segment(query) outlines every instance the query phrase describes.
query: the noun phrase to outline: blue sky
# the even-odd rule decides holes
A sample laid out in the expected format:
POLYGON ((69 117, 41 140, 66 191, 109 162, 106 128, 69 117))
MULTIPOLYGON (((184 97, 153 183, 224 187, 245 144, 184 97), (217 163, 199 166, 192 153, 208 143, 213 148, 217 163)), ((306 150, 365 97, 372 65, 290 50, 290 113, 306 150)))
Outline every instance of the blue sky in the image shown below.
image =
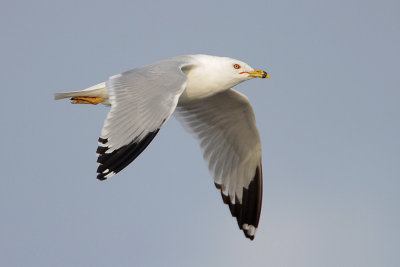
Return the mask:
POLYGON ((0 186, 0 262, 2 266, 339 266, 400 266, 400 222, 400 138, 399 114, 400 24, 398 1, 114 1, 40 1, 3 1, 0 10, 0 71, 2 79, 0 114, 2 144, 0 186), (259 229, 253 243, 245 239, 214 186, 196 141, 172 117, 145 152, 130 166, 109 181, 101 182, 95 179, 97 141, 108 107, 71 104, 53 100, 53 93, 87 88, 117 73, 177 55, 197 53, 234 57, 271 73, 271 80, 254 80, 238 85, 237 89, 248 96, 254 107, 263 147, 264 199, 259 229))

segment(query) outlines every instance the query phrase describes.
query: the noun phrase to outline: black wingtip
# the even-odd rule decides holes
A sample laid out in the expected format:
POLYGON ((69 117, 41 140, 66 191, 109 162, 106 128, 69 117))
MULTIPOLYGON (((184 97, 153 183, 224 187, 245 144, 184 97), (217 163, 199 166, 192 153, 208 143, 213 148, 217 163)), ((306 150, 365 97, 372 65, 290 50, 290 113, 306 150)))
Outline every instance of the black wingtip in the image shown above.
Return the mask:
MULTIPOLYGON (((235 197, 235 201, 234 205, 230 200, 229 196, 224 195, 221 190, 221 195, 224 203, 228 205, 232 216, 237 218, 237 222, 240 229, 243 230, 245 237, 251 239, 249 240, 254 240, 256 230, 258 226, 261 212, 262 200, 262 168, 261 163, 256 169, 254 176, 247 189, 243 188, 242 203, 235 197)), ((222 186, 218 184, 215 184, 216 188, 220 190, 222 189, 222 186)))
POLYGON ((105 178, 103 174, 98 174, 97 177, 98 180, 103 181, 107 179, 106 176, 105 178))
POLYGON ((110 153, 107 152, 109 148, 107 145, 109 139, 99 138, 99 145, 96 152, 99 154, 97 161, 100 165, 98 166, 97 173, 97 179, 101 180, 105 180, 109 177, 119 172, 123 169, 139 156, 144 150, 152 141, 159 131, 159 128, 156 131, 150 132, 143 138, 139 141, 133 141, 127 145, 121 147, 117 149, 110 153))
POLYGON ((255 235, 248 235, 245 230, 244 233, 245 237, 251 239, 249 240, 253 241, 255 237, 255 235))
POLYGON ((102 144, 106 144, 108 141, 108 139, 105 139, 100 137, 98 140, 98 142, 102 144))

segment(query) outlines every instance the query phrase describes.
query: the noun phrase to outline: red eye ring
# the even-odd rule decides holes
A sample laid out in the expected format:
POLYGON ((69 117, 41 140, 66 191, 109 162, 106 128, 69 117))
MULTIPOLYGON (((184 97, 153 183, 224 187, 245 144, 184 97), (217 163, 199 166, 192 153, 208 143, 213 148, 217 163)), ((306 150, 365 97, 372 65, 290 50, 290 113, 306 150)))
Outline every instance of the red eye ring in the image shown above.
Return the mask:
POLYGON ((238 64, 234 64, 233 66, 235 69, 239 69, 242 67, 238 64))

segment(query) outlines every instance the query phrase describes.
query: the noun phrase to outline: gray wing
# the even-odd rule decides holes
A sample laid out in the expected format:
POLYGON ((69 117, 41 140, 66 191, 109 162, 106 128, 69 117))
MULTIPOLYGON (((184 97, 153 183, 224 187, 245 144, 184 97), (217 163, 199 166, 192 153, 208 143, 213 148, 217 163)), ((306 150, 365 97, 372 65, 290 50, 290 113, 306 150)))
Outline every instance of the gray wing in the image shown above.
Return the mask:
POLYGON ((179 98, 186 86, 187 82, 187 78, 181 69, 188 64, 172 61, 163 61, 158 63, 110 77, 106 84, 111 105, 111 109, 106 119, 99 139, 97 152, 99 165, 97 171, 98 175, 97 178, 101 180, 106 179, 120 171, 133 161, 150 143, 158 132, 160 128, 169 118, 175 109, 179 98))
POLYGON ((186 129, 198 138, 209 168, 213 174, 216 187, 220 189, 224 203, 228 204, 232 215, 237 218, 238 224, 248 238, 253 239, 259 222, 262 200, 262 185, 261 144, 252 107, 247 97, 232 89, 225 91, 204 99, 178 104, 176 116, 186 129))

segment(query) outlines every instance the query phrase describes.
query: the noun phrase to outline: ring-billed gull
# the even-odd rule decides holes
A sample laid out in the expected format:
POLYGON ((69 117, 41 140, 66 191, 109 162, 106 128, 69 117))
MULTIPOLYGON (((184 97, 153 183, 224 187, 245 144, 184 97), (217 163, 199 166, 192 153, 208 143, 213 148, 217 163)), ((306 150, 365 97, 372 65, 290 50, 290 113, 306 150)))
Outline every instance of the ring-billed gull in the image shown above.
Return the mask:
POLYGON ((253 240, 259 222, 262 200, 262 183, 261 144, 252 107, 247 97, 231 88, 236 85, 252 78, 269 78, 269 74, 264 71, 254 69, 244 62, 232 58, 203 55, 186 55, 164 60, 110 77, 107 81, 84 90, 55 94, 55 99, 70 98, 74 104, 95 104, 102 103, 111 107, 98 140, 98 180, 104 180, 119 172, 132 162, 150 143, 175 110, 176 118, 200 141, 204 157, 213 176, 215 185, 221 192, 224 203, 229 205, 232 216, 236 217, 239 227, 243 230, 246 237, 253 240))

